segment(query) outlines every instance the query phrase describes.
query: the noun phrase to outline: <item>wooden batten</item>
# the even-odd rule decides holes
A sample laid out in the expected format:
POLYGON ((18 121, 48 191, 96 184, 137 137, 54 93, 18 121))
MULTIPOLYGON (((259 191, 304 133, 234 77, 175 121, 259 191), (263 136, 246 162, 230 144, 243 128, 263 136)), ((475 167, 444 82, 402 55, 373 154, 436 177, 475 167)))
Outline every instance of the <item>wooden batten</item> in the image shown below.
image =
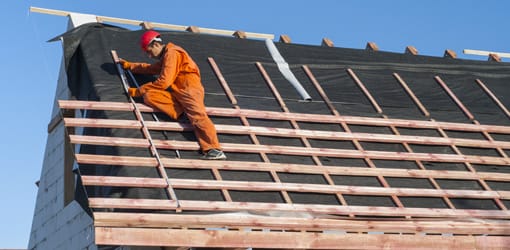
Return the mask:
POLYGON ((461 101, 448 86, 439 76, 435 76, 434 78, 445 91, 451 98, 455 103, 463 112, 470 120, 474 120, 474 116, 461 101))
POLYGON ((284 35, 280 35, 279 42, 284 43, 291 43, 291 39, 288 35, 282 34, 284 35))
MULTIPOLYGON (((112 17, 104 16, 96 16, 96 20, 100 23, 107 22, 138 26, 142 26, 144 21, 112 17)), ((186 31, 188 26, 168 24, 162 23, 151 22, 151 28, 165 29, 169 30, 182 31, 186 31)), ((40 13, 53 15, 64 16, 69 16, 72 12, 57 10, 47 9, 35 7, 30 7, 30 11, 40 13)), ((228 36, 233 34, 235 32, 231 30, 213 29, 201 27, 201 33, 219 35, 224 35, 228 36)), ((246 38, 263 39, 274 39, 274 34, 264 34, 260 33, 246 32, 246 38)))
POLYGON ((441 235, 425 235, 373 234, 349 234, 337 233, 319 234, 311 232, 273 232, 253 231, 203 230, 159 229, 155 228, 95 227, 96 243, 102 245, 164 246, 174 247, 179 246, 208 247, 208 249, 212 247, 224 249, 231 246, 262 249, 378 249, 382 248, 393 249, 480 249, 484 248, 497 249, 503 249, 510 244, 508 237, 500 236, 487 237, 467 235, 451 237, 445 237, 441 235))
POLYGON ((488 57, 488 61, 501 62, 501 58, 498 54, 492 53, 490 53, 488 57))
POLYGON ((364 49, 371 51, 379 51, 379 49, 376 43, 374 42, 369 42, 366 44, 366 48, 364 49))
POLYGON ((455 51, 448 49, 446 49, 444 53, 443 57, 448 58, 457 58, 457 55, 455 51))
POLYGON ((408 54, 414 55, 418 55, 418 50, 413 46, 407 46, 405 50, 405 53, 408 54))
POLYGON ((300 204, 278 203, 248 202, 201 201, 197 200, 180 200, 178 205, 175 200, 149 199, 110 198, 88 198, 90 208, 111 208, 167 210, 176 210, 180 205, 181 211, 207 211, 215 213, 220 212, 266 211, 284 211, 292 213, 300 213, 304 212, 317 215, 323 214, 336 215, 348 215, 353 213, 364 216, 381 216, 389 218, 397 218, 401 219, 404 216, 420 217, 432 219, 443 219, 450 218, 463 219, 467 218, 488 219, 508 219, 510 215, 508 210, 451 209, 447 208, 394 207, 374 206, 363 206, 351 205, 345 206, 317 204, 300 204))
POLYGON ((334 47, 334 45, 333 41, 328 38, 323 38, 322 41, 321 46, 326 47, 334 47))
POLYGON ((192 33, 200 33, 200 28, 196 26, 190 26, 185 30, 192 33))
POLYGON ((241 30, 238 30, 234 32, 233 35, 235 37, 241 39, 246 39, 247 37, 246 32, 241 30))
POLYGON ((177 228, 187 224, 190 228, 203 228, 207 227, 212 228, 226 225, 230 228, 250 228, 282 230, 310 230, 314 231, 323 230, 331 230, 355 232, 363 232, 366 228, 370 228, 384 232, 397 233, 401 232, 410 233, 416 232, 431 233, 483 234, 488 232, 505 234, 505 232, 510 226, 510 222, 497 222, 488 220, 470 221, 458 221, 450 219, 440 220, 424 220, 416 219, 412 220, 378 221, 371 221, 355 220, 336 218, 308 218, 276 217, 256 215, 240 214, 227 214, 205 215, 134 213, 98 212, 94 212, 95 225, 99 227, 125 227, 168 228, 172 227, 177 228))
POLYGON ((154 27, 152 23, 150 22, 145 21, 143 22, 139 25, 143 28, 141 29, 148 30, 154 29, 154 27))
POLYGON ((510 112, 508 109, 490 89, 479 79, 476 79, 477 84, 482 88, 500 108, 506 115, 506 116, 510 118, 510 112))

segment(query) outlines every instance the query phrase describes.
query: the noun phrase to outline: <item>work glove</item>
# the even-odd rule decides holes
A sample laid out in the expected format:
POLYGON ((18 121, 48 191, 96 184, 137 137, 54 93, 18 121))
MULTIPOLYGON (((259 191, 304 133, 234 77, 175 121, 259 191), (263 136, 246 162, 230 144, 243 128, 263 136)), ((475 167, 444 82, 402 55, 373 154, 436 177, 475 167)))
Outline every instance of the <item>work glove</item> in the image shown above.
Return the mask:
POLYGON ((138 88, 129 88, 128 91, 129 96, 133 97, 137 97, 141 96, 141 94, 138 88))
POLYGON ((121 65, 123 69, 128 70, 130 69, 131 63, 123 59, 120 59, 119 62, 121 65))

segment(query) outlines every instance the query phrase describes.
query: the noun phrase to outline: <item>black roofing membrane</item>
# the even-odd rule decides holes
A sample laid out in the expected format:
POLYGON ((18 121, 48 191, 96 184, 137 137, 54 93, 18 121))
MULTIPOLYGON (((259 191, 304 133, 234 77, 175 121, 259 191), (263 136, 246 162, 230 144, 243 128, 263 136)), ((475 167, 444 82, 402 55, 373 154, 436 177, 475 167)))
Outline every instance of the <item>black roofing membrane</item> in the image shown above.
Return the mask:
MULTIPOLYGON (((174 43, 186 49, 200 67, 206 94, 206 106, 229 108, 233 107, 208 62, 209 56, 215 60, 236 98, 241 109, 252 109, 264 111, 283 111, 254 63, 262 64, 292 113, 332 114, 303 70, 302 64, 309 67, 340 115, 395 118, 402 119, 427 120, 473 124, 434 79, 437 75, 445 82, 481 124, 510 125, 510 120, 476 83, 476 79, 482 80, 506 106, 510 108, 510 64, 392 53, 383 51, 375 52, 365 50, 276 43, 277 48, 288 63, 292 71, 312 98, 312 102, 304 102, 289 82, 282 76, 267 49, 264 41, 238 39, 230 37, 162 31, 162 40, 174 43), (392 73, 399 73, 432 116, 426 118, 396 80, 392 73), (347 69, 353 70, 383 110, 383 114, 379 114, 357 84, 347 73, 347 69)), ((138 46, 138 40, 143 31, 131 31, 109 25, 91 24, 82 26, 63 35, 68 83, 73 96, 79 100, 128 102, 110 54, 110 50, 116 50, 121 58, 131 61, 151 62, 138 46)), ((80 165, 81 174, 116 176, 159 177, 155 168, 93 165, 80 165)), ((89 197, 167 198, 163 189, 132 188, 104 188, 87 188, 89 197)), ((148 149, 82 145, 80 153, 150 157, 148 149)), ((284 203, 280 192, 251 192, 230 190, 233 201, 267 202, 284 203)), ((292 203, 340 205, 335 194, 290 193, 292 203)), ((224 180, 275 182, 270 172, 220 171, 224 180)), ((177 198, 184 200, 224 200, 220 190, 198 190, 176 189, 177 198)), ((390 197, 343 195, 349 205, 380 206, 396 206, 390 197)), ((169 168, 166 173, 172 178, 214 180, 214 175, 208 170, 169 168)), ((376 177, 332 175, 335 185, 370 186, 382 186, 376 177)), ((108 129, 86 128, 85 135, 143 138, 141 131, 133 129, 108 129)), ((446 208, 442 198, 400 197, 406 207, 446 208)), ((322 184, 326 183, 322 175, 277 173, 282 182, 322 184)), ((497 209, 492 200, 470 199, 451 199, 456 208, 497 209)), ((361 159, 318 157, 323 165, 332 166, 369 167, 369 163, 361 159)), ((427 179, 386 178, 391 187, 414 187, 433 188, 427 179)), ((313 157, 268 154, 269 161, 280 163, 315 164, 313 157)), ((136 119, 131 112, 105 111, 87 111, 87 118, 136 119)), ((263 145, 303 146, 301 139, 285 139, 267 136, 257 136, 263 145)), ((406 152, 401 144, 362 142, 362 147, 367 150, 406 152)), ((350 141, 309 140, 313 147, 357 149, 350 141)), ((375 167, 388 168, 417 169, 416 162, 373 160, 375 167)), ((193 133, 186 133, 150 131, 155 139, 195 140, 193 133)), ((302 129, 344 132, 340 125, 307 122, 298 122, 302 129)), ((425 169, 467 171, 463 164, 430 162, 423 162, 425 169)), ((249 119, 250 125, 284 128, 294 128, 288 121, 249 119)), ((349 125, 352 132, 394 134, 388 127, 349 125)), ((259 153, 228 153, 229 160, 263 162, 259 153)), ((474 188, 478 183, 437 180, 442 189, 474 188)), ((452 153, 450 147, 410 145, 417 152, 452 153)), ((397 128, 404 135, 438 136, 437 130, 397 128)), ((220 142, 252 144, 250 137, 219 134, 220 142)), ((465 154, 494 156, 497 152, 466 147, 459 149, 465 154)), ((211 117, 216 124, 242 124, 239 118, 211 117)), ((484 137, 479 133, 447 131, 448 135, 461 138, 484 137)), ((507 172, 508 166, 481 166, 475 166, 478 171, 496 171, 507 172)), ((180 151, 182 158, 199 158, 198 151, 180 151)), ((491 183, 493 190, 509 190, 509 183, 491 183)), ((160 150, 163 157, 176 157, 173 150, 160 150)), ((139 82, 143 83, 153 78, 148 76, 135 75, 139 82)), ((510 141, 510 136, 494 134, 499 138, 510 141)), ((159 112, 158 117, 163 121, 169 119, 159 112)), ((149 114, 145 114, 143 119, 154 120, 149 114)))

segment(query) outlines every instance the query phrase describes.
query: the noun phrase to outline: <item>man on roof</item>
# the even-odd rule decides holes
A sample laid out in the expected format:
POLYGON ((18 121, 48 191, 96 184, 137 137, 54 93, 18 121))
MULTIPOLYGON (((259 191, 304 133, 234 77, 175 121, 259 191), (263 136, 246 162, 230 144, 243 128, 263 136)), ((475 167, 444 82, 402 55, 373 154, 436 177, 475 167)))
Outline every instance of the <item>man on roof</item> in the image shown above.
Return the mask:
POLYGON ((220 146, 215 128, 213 123, 207 114, 204 102, 204 89, 201 82, 200 72, 198 66, 184 49, 171 43, 164 44, 159 33, 150 29, 142 35, 140 41, 140 45, 143 51, 150 57, 159 60, 153 64, 137 62, 131 62, 121 59, 120 63, 124 69, 133 71, 133 73, 159 75, 156 80, 144 84, 139 88, 129 88, 129 95, 133 97, 143 97, 144 103, 165 113, 172 119, 177 120, 182 113, 186 114, 193 128, 199 144, 203 153, 202 159, 215 160, 227 159, 220 146))

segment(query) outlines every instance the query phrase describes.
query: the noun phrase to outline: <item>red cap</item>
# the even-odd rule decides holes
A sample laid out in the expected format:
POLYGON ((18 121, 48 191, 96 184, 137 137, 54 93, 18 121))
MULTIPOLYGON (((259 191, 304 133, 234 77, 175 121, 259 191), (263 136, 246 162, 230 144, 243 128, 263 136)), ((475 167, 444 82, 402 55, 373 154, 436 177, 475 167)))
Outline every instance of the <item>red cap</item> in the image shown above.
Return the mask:
POLYGON ((152 30, 148 30, 141 36, 140 41, 140 45, 143 51, 146 51, 148 46, 155 40, 161 42, 160 35, 161 34, 157 32, 152 30))

